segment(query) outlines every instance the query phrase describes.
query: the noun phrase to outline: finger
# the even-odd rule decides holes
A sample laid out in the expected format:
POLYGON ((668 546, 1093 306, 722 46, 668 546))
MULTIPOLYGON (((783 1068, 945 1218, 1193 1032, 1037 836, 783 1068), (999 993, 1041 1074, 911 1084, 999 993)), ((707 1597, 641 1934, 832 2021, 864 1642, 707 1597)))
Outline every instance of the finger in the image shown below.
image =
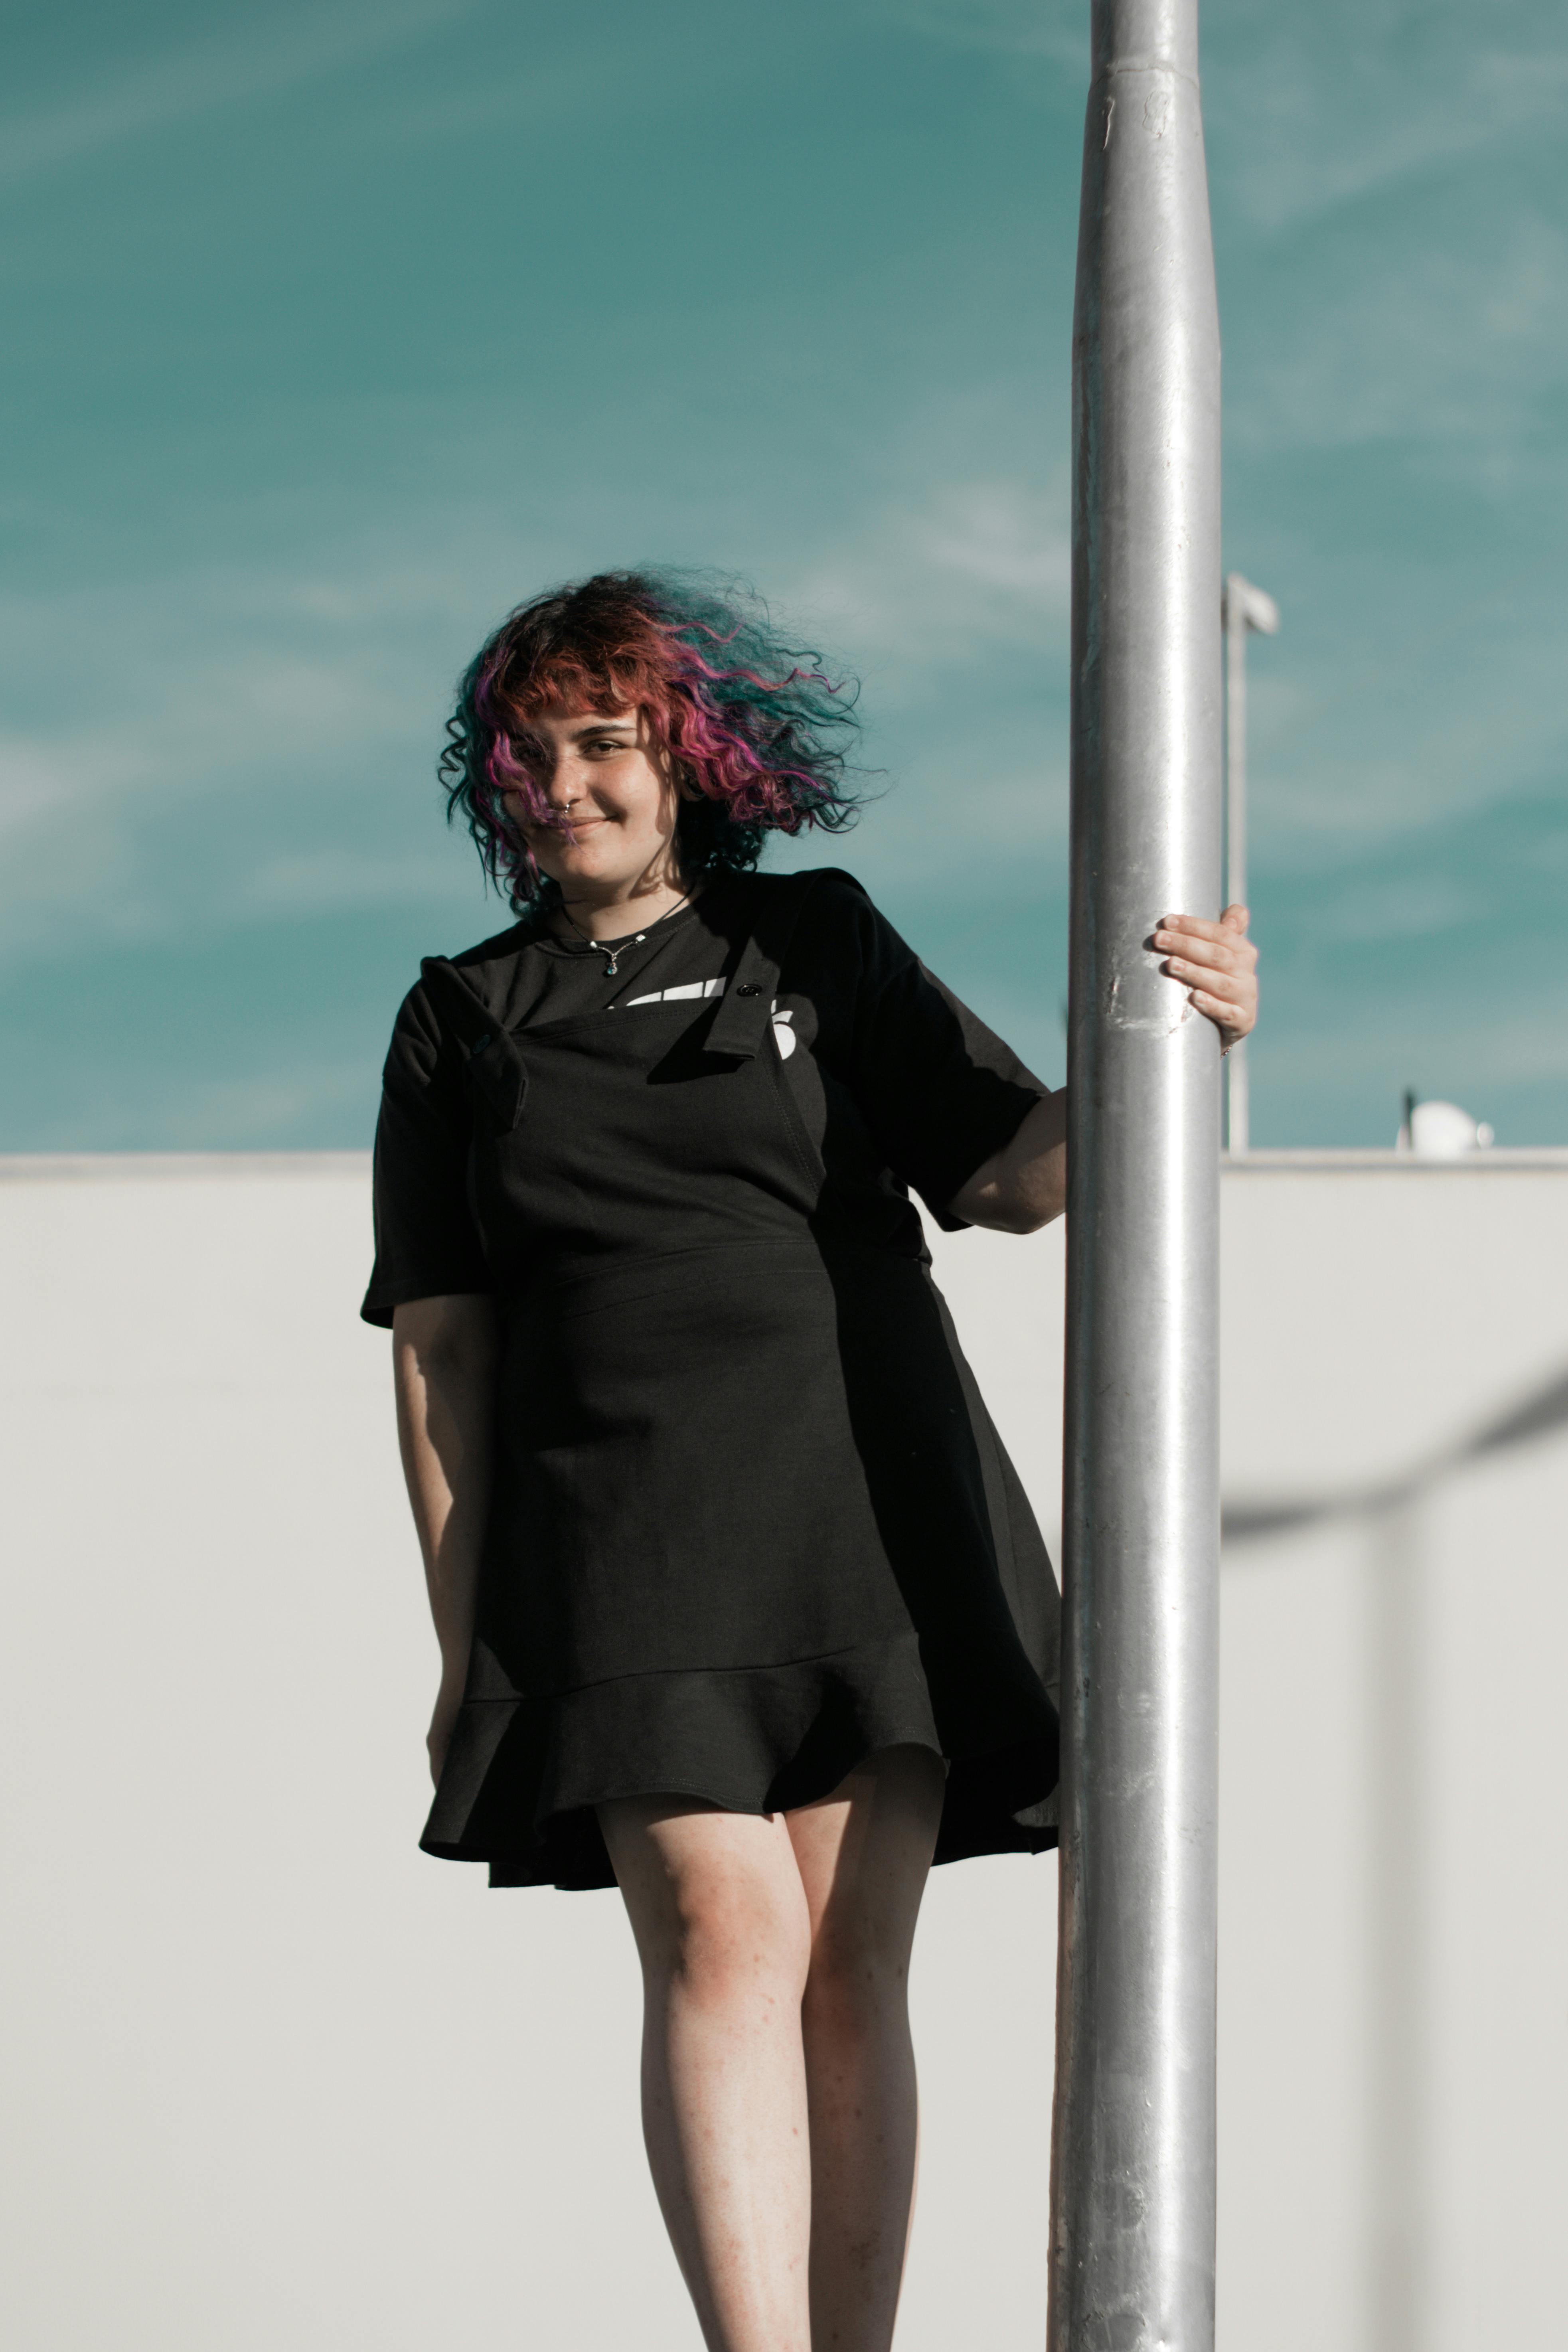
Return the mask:
POLYGON ((1238 1038, 1247 1035, 1254 1024, 1253 1015, 1247 1009, 1238 1007, 1221 999, 1205 990, 1194 989, 1190 997, 1195 1009, 1212 1020, 1230 1037, 1238 1038))
POLYGON ((1169 976, 1196 991, 1205 991, 1234 1007, 1245 1008, 1256 1003, 1256 991, 1243 979, 1205 971, 1199 966, 1173 958, 1166 967, 1169 976))
POLYGON ((1250 913, 1245 908, 1232 906, 1217 920, 1179 914, 1169 914, 1160 919, 1159 928, 1177 929, 1192 936, 1226 942, 1235 947, 1244 940, 1250 913))
POLYGON ((1217 920, 1182 915, 1169 915, 1161 919, 1158 929, 1179 934, 1184 937, 1225 945, 1234 950, 1242 944, 1235 929, 1217 920))
POLYGON ((1204 939, 1186 932, 1160 930, 1152 936, 1151 946, 1214 971, 1237 975, 1250 982, 1258 961, 1256 947, 1235 933, 1224 934, 1217 940, 1204 939))
POLYGON ((1247 953, 1231 940, 1207 940, 1183 933, 1163 931, 1153 934, 1153 946, 1165 949, 1205 968, 1229 972, 1250 973, 1251 962, 1247 953))

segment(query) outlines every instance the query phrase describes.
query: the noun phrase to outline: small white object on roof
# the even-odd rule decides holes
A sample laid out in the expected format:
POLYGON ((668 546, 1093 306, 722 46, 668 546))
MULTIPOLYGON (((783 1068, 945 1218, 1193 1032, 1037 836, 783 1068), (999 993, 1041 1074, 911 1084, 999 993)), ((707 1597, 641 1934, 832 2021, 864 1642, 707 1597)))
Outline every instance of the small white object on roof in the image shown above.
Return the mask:
POLYGON ((1443 1100, 1421 1101, 1414 1106, 1407 1127, 1401 1128, 1395 1148, 1412 1152, 1415 1156, 1439 1159, 1458 1158, 1492 1146, 1495 1135, 1489 1124, 1479 1123, 1458 1106, 1443 1100))

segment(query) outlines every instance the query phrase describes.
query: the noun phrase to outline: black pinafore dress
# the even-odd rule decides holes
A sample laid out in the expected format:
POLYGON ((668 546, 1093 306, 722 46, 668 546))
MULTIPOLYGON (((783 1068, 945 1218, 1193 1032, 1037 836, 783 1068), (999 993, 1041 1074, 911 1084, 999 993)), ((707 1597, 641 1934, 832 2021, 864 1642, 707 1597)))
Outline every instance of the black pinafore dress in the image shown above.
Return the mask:
POLYGON ((926 1262, 837 1233, 823 1213, 825 1168, 786 1083, 773 1009, 803 889, 782 894, 724 980, 701 997, 608 1008, 508 1034, 450 963, 426 961, 426 982, 445 1023, 464 1041, 476 1106, 469 1202, 496 1285, 502 1326, 494 1483, 468 1688, 422 1844, 434 1854, 488 1861, 493 1884, 613 1885, 594 1804, 632 1793, 688 1793, 734 1810, 773 1811, 826 1796, 865 1755, 910 1741, 948 1759, 948 1793, 938 1857, 1054 1843, 1054 1634, 1040 1604, 1055 1589, 1033 1517, 970 1376, 926 1262))

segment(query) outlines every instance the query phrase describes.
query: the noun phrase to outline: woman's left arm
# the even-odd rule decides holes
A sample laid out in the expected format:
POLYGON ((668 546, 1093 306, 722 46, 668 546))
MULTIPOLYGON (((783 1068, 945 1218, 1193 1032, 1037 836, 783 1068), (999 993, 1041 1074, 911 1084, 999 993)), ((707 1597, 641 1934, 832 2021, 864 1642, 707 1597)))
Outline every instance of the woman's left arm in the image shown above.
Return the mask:
MULTIPOLYGON (((1035 1232, 1065 1211, 1067 1198, 1067 1094, 1065 1088, 1042 1099, 1026 1116, 1010 1143, 982 1164, 952 1199, 952 1213, 969 1223, 1019 1234, 1035 1232)), ((1152 935, 1152 945, 1165 954, 1164 972, 1187 985, 1193 1005, 1220 1029, 1225 1052, 1249 1034, 1256 1023, 1258 1008, 1257 949, 1247 936, 1249 916, 1247 908, 1233 904, 1217 921, 1188 917, 1168 917, 1152 935)))

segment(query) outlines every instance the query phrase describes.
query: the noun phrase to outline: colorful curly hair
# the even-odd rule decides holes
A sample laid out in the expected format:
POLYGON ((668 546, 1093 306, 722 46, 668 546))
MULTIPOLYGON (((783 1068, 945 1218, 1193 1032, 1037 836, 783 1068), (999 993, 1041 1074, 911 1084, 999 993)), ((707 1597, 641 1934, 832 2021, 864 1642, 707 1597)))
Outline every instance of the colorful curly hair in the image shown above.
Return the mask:
POLYGON ((519 793, 538 823, 555 821, 517 742, 531 715, 546 707, 642 709, 656 744, 698 797, 682 801, 676 835, 685 875, 751 870, 770 831, 793 835, 807 825, 841 832, 857 814, 858 794, 847 787, 848 751, 858 731, 855 681, 829 677, 817 653, 784 644, 760 600, 740 583, 709 574, 662 570, 607 572, 543 593, 512 612, 487 640, 463 677, 439 766, 450 823, 463 818, 489 877, 520 916, 537 910, 555 894, 503 803, 504 793, 519 793))

